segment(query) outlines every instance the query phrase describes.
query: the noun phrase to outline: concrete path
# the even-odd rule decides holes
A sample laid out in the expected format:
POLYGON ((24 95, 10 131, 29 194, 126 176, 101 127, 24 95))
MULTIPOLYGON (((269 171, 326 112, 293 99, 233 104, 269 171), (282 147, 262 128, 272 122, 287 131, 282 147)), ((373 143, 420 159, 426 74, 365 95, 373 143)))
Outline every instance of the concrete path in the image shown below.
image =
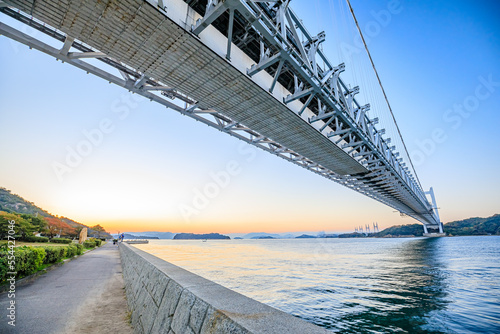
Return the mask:
POLYGON ((118 247, 111 243, 105 245, 61 266, 41 276, 30 284, 16 288, 15 299, 9 299, 8 292, 0 294, 0 333, 101 333, 118 332, 122 334, 133 332, 127 318, 128 314, 124 290, 124 285, 118 247), (9 326, 7 315, 10 300, 15 300, 16 310, 16 327, 9 326))

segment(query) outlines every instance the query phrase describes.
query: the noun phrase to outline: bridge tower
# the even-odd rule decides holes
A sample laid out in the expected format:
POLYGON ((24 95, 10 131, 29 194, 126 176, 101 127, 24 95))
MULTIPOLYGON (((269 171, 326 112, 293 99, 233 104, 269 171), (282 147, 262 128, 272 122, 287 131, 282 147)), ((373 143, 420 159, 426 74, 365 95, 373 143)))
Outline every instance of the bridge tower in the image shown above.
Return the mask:
POLYGON ((440 219, 437 205, 434 193, 432 186, 425 194, 430 196, 432 204, 432 209, 430 213, 428 214, 435 216, 437 219, 438 224, 437 227, 438 232, 429 232, 428 227, 435 229, 437 225, 431 225, 423 224, 424 232, 423 236, 430 237, 441 237, 446 235, 444 232, 443 228, 443 224, 440 219))

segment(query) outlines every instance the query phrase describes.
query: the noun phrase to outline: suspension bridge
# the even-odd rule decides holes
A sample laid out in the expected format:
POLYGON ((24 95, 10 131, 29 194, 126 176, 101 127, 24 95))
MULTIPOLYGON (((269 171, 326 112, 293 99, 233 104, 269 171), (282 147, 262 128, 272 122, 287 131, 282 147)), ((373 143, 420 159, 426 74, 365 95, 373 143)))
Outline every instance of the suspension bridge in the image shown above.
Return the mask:
POLYGON ((90 0, 68 1, 0 0, 0 12, 41 32, 61 45, 57 47, 0 22, 0 34, 12 39, 199 121, 385 204, 421 222, 427 235, 441 235, 443 231, 433 190, 424 191, 418 180, 402 138, 389 138, 379 117, 370 117, 370 103, 362 104, 356 97, 362 87, 352 87, 342 79, 342 73, 349 70, 344 63, 332 63, 320 47, 326 39, 325 33, 311 34, 290 6, 290 1, 224 0, 90 0), (101 66, 92 65, 87 59, 99 59, 101 66))

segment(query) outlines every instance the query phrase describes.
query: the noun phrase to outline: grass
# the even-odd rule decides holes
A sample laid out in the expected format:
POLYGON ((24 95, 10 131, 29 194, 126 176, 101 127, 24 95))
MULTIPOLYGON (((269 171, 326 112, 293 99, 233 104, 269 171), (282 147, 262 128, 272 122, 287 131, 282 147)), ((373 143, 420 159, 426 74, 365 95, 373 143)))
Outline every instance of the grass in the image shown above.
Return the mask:
MULTIPOLYGON (((51 263, 47 264, 43 264, 39 267, 37 268, 37 272, 42 270, 55 264, 56 263, 51 263)), ((58 261, 60 262, 63 260, 58 261)))
POLYGON ((132 325, 132 311, 128 311, 126 315, 126 320, 128 323, 128 324, 132 325))

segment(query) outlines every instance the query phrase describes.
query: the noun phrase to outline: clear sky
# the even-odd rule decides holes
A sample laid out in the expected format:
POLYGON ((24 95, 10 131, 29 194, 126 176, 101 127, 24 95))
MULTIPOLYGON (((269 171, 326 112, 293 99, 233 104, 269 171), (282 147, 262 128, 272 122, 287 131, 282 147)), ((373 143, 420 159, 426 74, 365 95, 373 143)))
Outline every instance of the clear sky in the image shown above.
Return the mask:
MULTIPOLYGON (((357 226, 377 221, 380 228, 414 222, 409 218, 403 219, 390 208, 267 153, 245 145, 237 140, 161 106, 130 95, 127 91, 0 36, 0 184, 50 212, 91 225, 99 223, 112 232, 123 231, 219 232, 224 233, 310 231, 351 231, 357 226), (112 124, 104 127, 108 131, 81 161, 74 161, 74 167, 59 178, 54 171, 54 164, 63 163, 70 152, 87 140, 84 133, 103 126, 102 122, 112 124), (213 182, 214 175, 232 172, 228 181, 219 186, 214 197, 203 201, 196 194, 213 182), (187 213, 186 208, 198 205, 198 210, 187 213)), ((423 187, 434 187, 442 220, 446 222, 473 216, 487 216, 500 212, 500 175, 497 170, 500 163, 500 8, 497 1, 371 1, 351 0, 352 5, 362 28, 423 187)), ((345 81, 363 87, 363 70, 351 66, 338 41, 357 46, 344 0, 318 1, 295 1, 290 4, 304 21, 313 35, 325 29, 328 38, 323 47, 333 63, 346 61, 345 81)), ((22 26, 0 14, 0 20, 18 28, 22 26)))

